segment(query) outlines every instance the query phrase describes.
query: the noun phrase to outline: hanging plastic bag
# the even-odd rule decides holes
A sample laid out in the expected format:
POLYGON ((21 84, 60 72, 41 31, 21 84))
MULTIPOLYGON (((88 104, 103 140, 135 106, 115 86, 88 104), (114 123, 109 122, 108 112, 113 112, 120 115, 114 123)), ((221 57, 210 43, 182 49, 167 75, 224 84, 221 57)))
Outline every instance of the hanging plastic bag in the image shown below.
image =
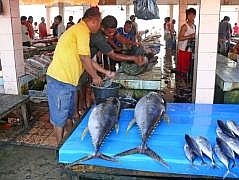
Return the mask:
POLYGON ((134 3, 134 10, 135 16, 139 19, 149 20, 152 19, 159 19, 159 12, 158 7, 156 1, 157 0, 136 0, 132 3, 134 3))

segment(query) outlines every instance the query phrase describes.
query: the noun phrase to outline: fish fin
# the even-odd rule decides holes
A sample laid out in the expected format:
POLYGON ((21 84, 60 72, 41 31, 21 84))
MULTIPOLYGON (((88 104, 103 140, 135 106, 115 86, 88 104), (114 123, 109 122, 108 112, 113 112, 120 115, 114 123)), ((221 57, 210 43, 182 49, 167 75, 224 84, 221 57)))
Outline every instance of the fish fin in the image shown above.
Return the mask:
POLYGON ((129 155, 140 153, 140 149, 137 147, 132 149, 131 149, 117 154, 113 156, 116 157, 117 157, 129 155))
POLYGON ((81 164, 81 162, 86 161, 92 159, 96 157, 95 155, 87 155, 89 156, 85 156, 73 162, 68 164, 66 167, 71 167, 75 165, 81 164))
POLYGON ((147 148, 144 152, 144 154, 158 161, 165 167, 169 169, 169 167, 167 163, 155 152, 151 149, 147 147, 147 148))
POLYGON ((164 119, 168 122, 166 123, 170 123, 170 119, 168 115, 166 114, 164 114, 164 119))
POLYGON ((129 131, 132 127, 136 121, 136 119, 134 117, 130 122, 127 128, 126 133, 127 135, 129 131))
POLYGON ((81 138, 82 142, 84 138, 89 130, 89 129, 90 128, 86 127, 83 132, 81 138))
POLYGON ((115 124, 116 134, 118 134, 119 130, 119 124, 117 124, 119 123, 115 124))
POLYGON ((101 153, 98 153, 97 157, 104 160, 115 162, 118 161, 113 157, 111 157, 101 153))

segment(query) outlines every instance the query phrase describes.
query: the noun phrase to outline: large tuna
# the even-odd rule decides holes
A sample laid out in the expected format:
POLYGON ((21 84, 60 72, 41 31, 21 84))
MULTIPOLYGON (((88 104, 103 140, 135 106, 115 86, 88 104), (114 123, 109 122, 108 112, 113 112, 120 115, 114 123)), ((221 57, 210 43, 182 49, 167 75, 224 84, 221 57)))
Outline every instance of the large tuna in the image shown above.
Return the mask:
POLYGON ((86 156, 72 163, 71 165, 75 165, 78 164, 83 161, 89 160, 94 158, 98 158, 111 161, 116 161, 116 159, 103 154, 99 152, 101 145, 105 138, 111 131, 115 126, 117 134, 118 132, 118 123, 120 108, 120 103, 118 99, 116 98, 109 98, 109 99, 102 103, 96 106, 92 111, 89 118, 88 125, 88 126, 84 131, 82 135, 82 140, 88 131, 89 131, 95 151, 93 155, 86 156))
POLYGON ((134 117, 132 121, 128 124, 127 133, 131 127, 132 127, 135 122, 139 128, 141 132, 142 144, 138 147, 125 151, 115 155, 116 156, 122 156, 134 154, 138 153, 147 155, 156 160, 160 162, 166 167, 168 167, 167 163, 156 153, 148 147, 146 143, 150 136, 153 131, 157 125, 164 116, 166 107, 166 104, 161 95, 155 92, 150 92, 150 93, 140 99, 136 105, 135 110, 134 117))

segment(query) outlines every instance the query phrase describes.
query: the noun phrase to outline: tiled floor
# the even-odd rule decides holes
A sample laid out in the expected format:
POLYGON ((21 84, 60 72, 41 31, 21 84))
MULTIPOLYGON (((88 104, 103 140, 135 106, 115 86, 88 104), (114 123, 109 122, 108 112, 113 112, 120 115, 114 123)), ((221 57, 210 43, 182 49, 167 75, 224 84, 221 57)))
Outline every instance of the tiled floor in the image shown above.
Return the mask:
MULTIPOLYGON (((42 103, 38 104, 34 104, 32 107, 32 114, 34 118, 30 124, 30 129, 24 130, 22 123, 15 124, 14 126, 8 129, 4 129, 0 127, 0 141, 10 141, 16 143, 20 143, 34 145, 41 145, 56 148, 56 141, 53 127, 50 123, 49 118, 47 103, 42 103)), ((159 61, 162 73, 162 91, 167 102, 191 102, 191 95, 190 97, 191 90, 185 91, 186 86, 180 82, 175 80, 175 74, 171 70, 175 68, 176 54, 169 50, 165 50, 163 46, 159 55, 159 61)))

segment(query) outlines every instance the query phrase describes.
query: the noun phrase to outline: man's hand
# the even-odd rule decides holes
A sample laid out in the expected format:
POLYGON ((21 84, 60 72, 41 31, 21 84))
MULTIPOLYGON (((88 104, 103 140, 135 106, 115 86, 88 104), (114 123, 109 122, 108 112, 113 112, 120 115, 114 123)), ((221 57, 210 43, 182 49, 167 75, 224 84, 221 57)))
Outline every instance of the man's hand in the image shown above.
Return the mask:
POLYGON ((113 79, 115 79, 116 73, 111 71, 107 71, 107 73, 105 75, 110 78, 113 79))
POLYGON ((97 86, 101 86, 102 82, 102 81, 101 77, 97 75, 98 76, 93 77, 92 82, 93 80, 93 84, 97 86))
POLYGON ((140 66, 144 65, 146 63, 144 57, 145 56, 136 56, 134 62, 136 64, 140 66))

